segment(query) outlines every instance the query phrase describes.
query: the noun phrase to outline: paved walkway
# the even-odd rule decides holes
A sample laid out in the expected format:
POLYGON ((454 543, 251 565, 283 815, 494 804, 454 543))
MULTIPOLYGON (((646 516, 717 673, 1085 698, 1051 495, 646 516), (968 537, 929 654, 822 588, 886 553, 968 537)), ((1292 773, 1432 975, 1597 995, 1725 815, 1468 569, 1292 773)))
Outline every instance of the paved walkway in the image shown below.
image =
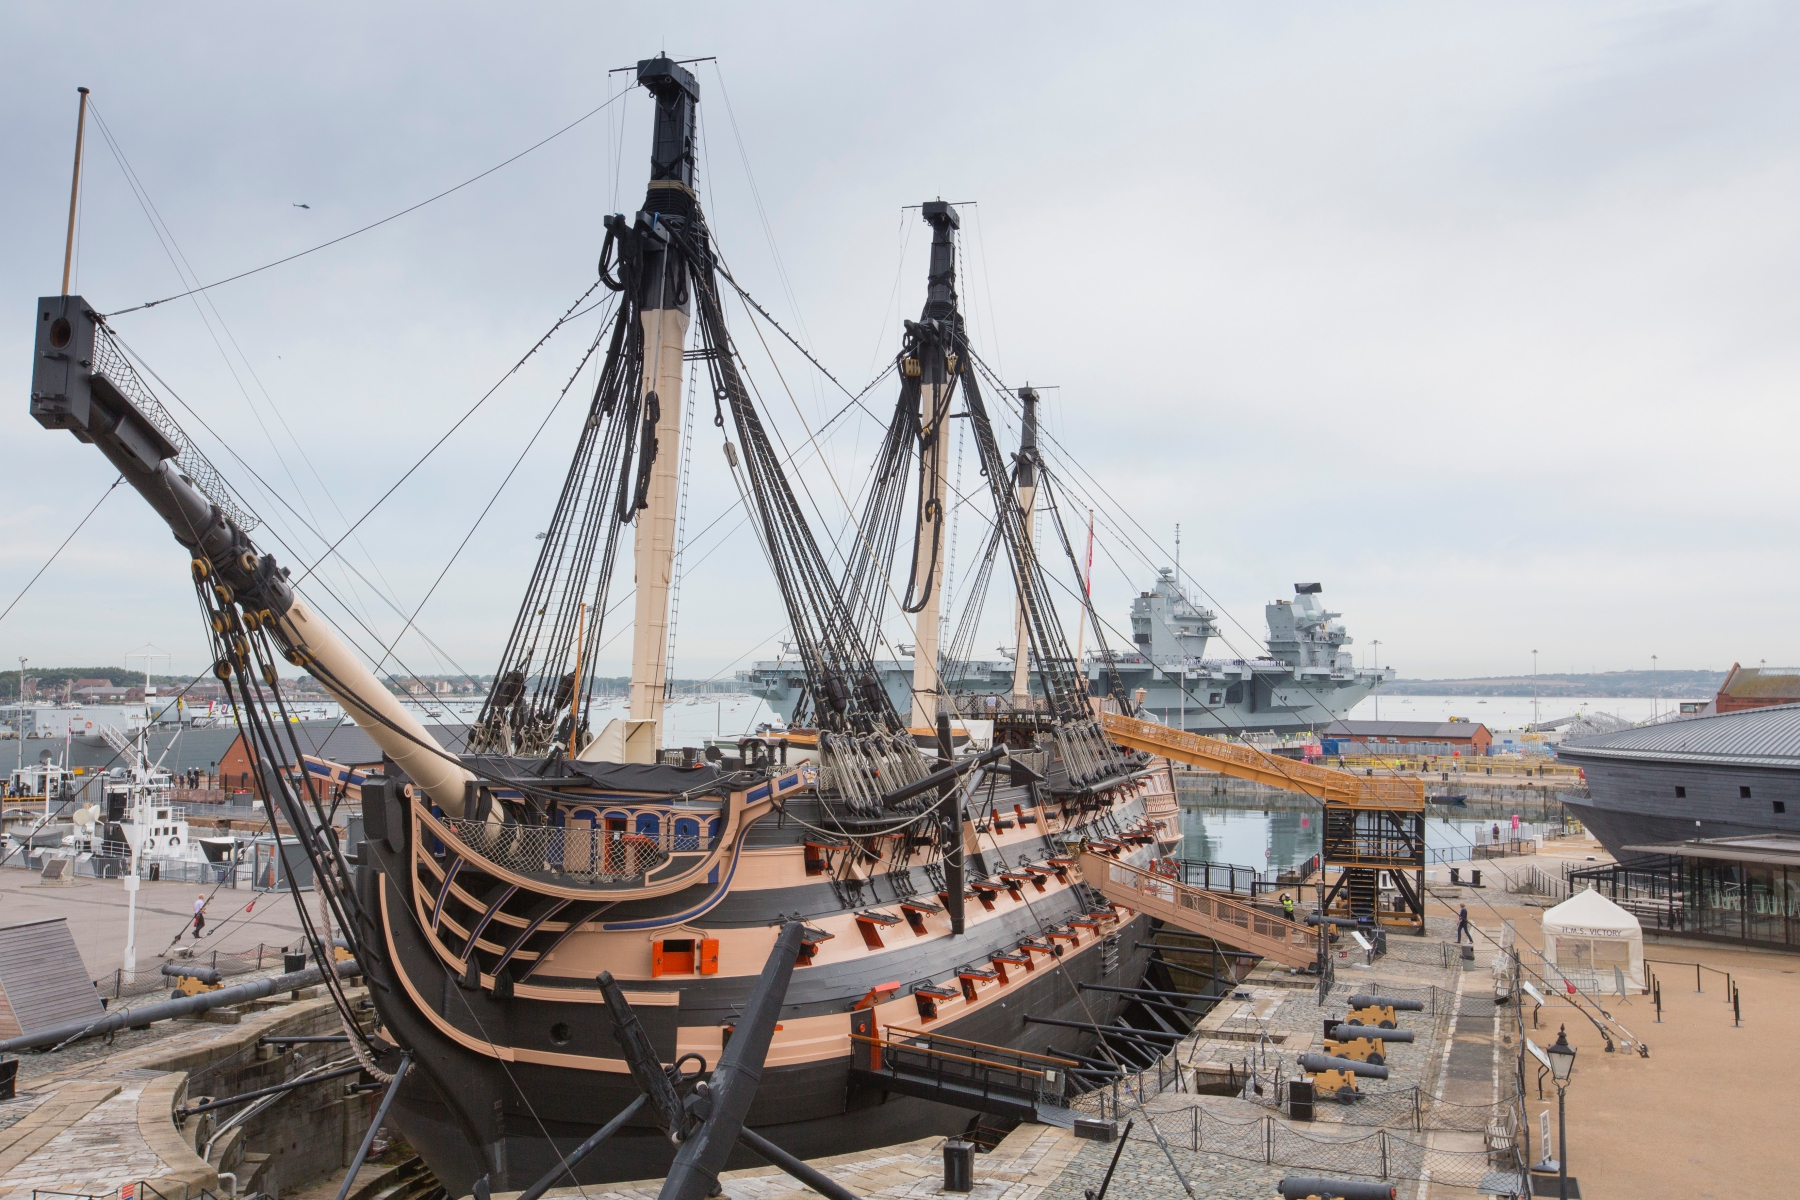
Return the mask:
POLYGON ((98 1038, 52 1054, 22 1055, 17 1097, 0 1105, 0 1200, 46 1191, 97 1197, 116 1195, 120 1184, 146 1181, 169 1200, 180 1200, 219 1188, 217 1172, 200 1159, 175 1124, 174 1109, 186 1099, 189 1074, 244 1054, 262 1034, 314 1019, 330 999, 288 1000, 270 997, 235 1024, 196 1020, 168 1022, 123 1036, 111 1045, 98 1038))
MULTIPOLYGON (((1073 1160, 1097 1143, 1079 1141, 1068 1131, 1049 1126, 1021 1125, 990 1153, 976 1156, 975 1187, 968 1200, 1034 1200, 1064 1179, 1073 1160)), ((944 1138, 936 1137, 863 1152, 811 1160, 812 1165, 868 1200, 942 1196, 944 1138)), ((727 1200, 819 1200, 816 1194, 772 1166, 724 1173, 720 1178, 727 1200)), ((546 1197, 594 1200, 656 1200, 663 1183, 658 1179, 586 1188, 553 1189, 546 1197)), ((504 1200, 518 1193, 495 1194, 494 1200, 504 1200)))

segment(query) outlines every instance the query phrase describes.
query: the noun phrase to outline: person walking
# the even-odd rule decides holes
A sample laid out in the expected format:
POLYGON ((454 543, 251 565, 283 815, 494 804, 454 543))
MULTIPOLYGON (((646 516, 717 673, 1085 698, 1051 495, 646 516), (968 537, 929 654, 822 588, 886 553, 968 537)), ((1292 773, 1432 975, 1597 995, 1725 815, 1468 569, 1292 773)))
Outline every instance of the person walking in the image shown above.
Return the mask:
POLYGON ((1460 906, 1456 931, 1456 940, 1459 945, 1466 935, 1471 945, 1473 944, 1473 938, 1469 923, 1467 908, 1465 904, 1460 906))
POLYGON ((205 923, 205 918, 204 914, 207 903, 206 896, 202 893, 197 896, 193 912, 193 926, 194 938, 197 943, 202 935, 205 923))
POLYGON ((1280 898, 1281 905, 1288 920, 1293 920, 1295 915, 1295 903, 1291 895, 1284 892, 1280 898))

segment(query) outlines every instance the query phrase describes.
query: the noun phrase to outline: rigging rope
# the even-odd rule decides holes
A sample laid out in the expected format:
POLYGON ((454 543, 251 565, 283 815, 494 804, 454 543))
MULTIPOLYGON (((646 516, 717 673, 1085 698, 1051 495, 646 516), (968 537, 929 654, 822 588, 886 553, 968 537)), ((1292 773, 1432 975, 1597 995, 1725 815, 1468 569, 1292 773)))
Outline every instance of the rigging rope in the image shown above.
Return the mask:
POLYGON ((106 314, 108 318, 146 309, 213 289, 248 277, 307 256, 380 227, 449 196, 508 166, 580 125, 630 93, 631 88, 621 92, 539 141, 488 169, 428 198, 362 227, 309 248, 219 280, 156 300, 106 314))

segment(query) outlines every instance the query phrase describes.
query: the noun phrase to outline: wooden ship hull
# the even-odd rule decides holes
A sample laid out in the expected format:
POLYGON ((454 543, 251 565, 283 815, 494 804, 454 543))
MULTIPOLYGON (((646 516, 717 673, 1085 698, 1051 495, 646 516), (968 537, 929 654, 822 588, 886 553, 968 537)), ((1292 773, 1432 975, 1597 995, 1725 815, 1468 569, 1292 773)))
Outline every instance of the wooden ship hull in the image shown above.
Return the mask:
MULTIPOLYGON (((1025 789, 1000 789, 991 808, 1010 816, 970 823, 991 873, 969 889, 967 932, 952 938, 941 897, 900 837, 875 861, 839 877, 854 842, 830 849, 789 817, 824 819, 818 801, 799 788, 775 814, 770 801, 730 797, 719 835, 688 872, 699 881, 656 897, 614 887, 535 888, 510 864, 478 850, 467 826, 432 814, 429 802, 365 793, 365 812, 375 813, 356 880, 366 921, 364 964, 383 1027, 424 1066, 401 1087, 392 1119, 452 1191, 465 1192, 485 1173, 494 1191, 525 1187, 639 1094, 613 1042, 595 976, 610 969, 670 1063, 692 1053, 714 1063, 785 917, 808 922, 809 955, 796 970, 749 1124, 792 1153, 807 1157, 964 1130, 972 1109, 888 1093, 853 1081, 852 1012, 870 1009, 877 1028, 913 1030, 1031 1053, 1082 1051, 1132 1003, 1130 995, 1091 987, 1139 987, 1151 959, 1149 918, 1095 902, 1063 855, 1063 835, 1099 840, 1128 861, 1149 862, 1159 833, 1143 809, 1156 784, 1144 780, 1111 805, 1086 811, 1035 802, 1025 789), (1109 839, 1099 824, 1125 832, 1109 839)), ((577 1168, 581 1183, 657 1176, 666 1168, 675 1148, 647 1116, 577 1168)), ((607 814, 673 820, 667 794, 568 796, 563 828, 605 827, 607 814)))

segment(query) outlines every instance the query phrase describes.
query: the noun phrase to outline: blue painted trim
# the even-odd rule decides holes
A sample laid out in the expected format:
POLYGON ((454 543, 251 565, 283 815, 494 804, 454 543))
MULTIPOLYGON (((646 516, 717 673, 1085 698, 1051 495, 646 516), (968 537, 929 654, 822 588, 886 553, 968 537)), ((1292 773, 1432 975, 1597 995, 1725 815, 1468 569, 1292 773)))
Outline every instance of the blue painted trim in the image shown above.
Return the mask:
POLYGON ((496 899, 470 933, 464 955, 465 961, 475 950, 475 945, 487 926, 505 903, 520 890, 516 885, 508 885, 505 891, 496 899))
POLYGON ((546 912, 529 923, 495 963, 491 972, 496 977, 530 936, 536 931, 542 923, 568 907, 572 901, 568 899, 561 899, 546 912))
POLYGON ((434 904, 430 926, 431 932, 436 933, 439 927, 441 916, 446 902, 450 894, 452 883, 466 860, 458 856, 449 868, 434 904))

